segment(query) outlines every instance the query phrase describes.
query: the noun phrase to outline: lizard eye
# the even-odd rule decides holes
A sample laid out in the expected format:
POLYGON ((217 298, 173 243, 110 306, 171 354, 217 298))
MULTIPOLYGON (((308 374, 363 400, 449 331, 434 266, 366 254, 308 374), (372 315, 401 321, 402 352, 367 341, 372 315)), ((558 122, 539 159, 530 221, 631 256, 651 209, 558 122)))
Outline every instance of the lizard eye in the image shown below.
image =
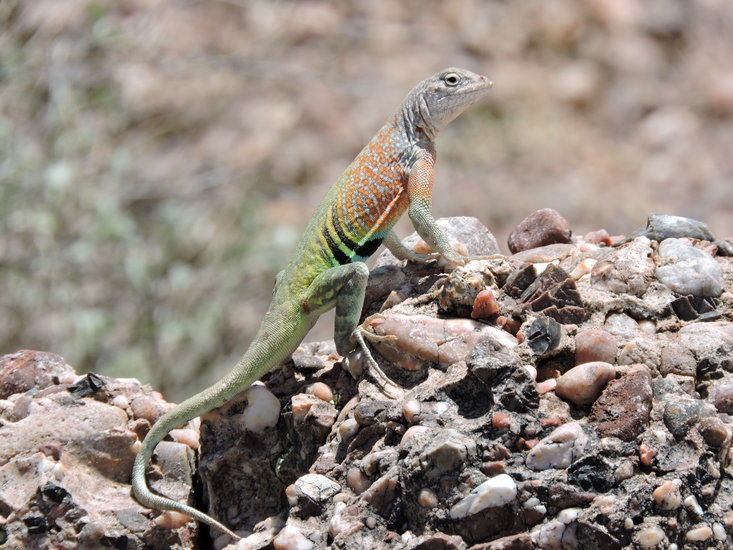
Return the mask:
POLYGON ((447 74, 443 76, 443 81, 449 86, 455 86, 459 83, 460 79, 459 75, 455 73, 447 73, 447 74))

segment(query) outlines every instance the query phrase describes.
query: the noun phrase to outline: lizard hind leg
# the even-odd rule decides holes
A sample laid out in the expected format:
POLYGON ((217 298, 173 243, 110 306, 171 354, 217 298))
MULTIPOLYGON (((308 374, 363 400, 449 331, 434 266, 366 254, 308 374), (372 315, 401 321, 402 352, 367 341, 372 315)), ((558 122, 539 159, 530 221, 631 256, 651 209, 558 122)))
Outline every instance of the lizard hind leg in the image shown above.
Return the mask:
POLYGON ((381 391, 391 398, 396 398, 404 392, 385 375, 373 357, 365 339, 372 339, 376 336, 359 325, 369 273, 368 269, 363 262, 355 262, 334 267, 319 274, 308 289, 305 301, 313 312, 320 313, 335 306, 335 323, 334 336, 337 352, 344 357, 349 367, 361 361, 365 361, 376 379, 381 391))

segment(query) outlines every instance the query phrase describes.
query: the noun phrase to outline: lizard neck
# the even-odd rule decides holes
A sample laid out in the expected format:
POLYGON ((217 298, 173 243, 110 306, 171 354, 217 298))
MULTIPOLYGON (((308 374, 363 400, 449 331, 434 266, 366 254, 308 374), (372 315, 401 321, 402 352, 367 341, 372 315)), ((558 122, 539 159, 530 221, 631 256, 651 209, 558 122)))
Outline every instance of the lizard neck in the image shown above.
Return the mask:
POLYGON ((420 97, 408 97, 393 116, 391 122, 400 132, 406 139, 409 144, 431 149, 438 131, 432 124, 429 118, 429 114, 426 109, 421 108, 420 97))

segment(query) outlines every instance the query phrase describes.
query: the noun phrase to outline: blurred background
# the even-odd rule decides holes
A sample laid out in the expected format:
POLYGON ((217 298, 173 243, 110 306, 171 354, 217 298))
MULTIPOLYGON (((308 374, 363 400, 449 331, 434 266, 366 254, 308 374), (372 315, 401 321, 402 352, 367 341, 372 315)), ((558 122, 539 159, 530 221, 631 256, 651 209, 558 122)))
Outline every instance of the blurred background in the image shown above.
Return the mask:
MULTIPOLYGON (((267 306, 275 273, 284 267, 305 224, 326 190, 417 82, 447 66, 461 66, 489 76, 495 82, 490 97, 457 120, 440 136, 434 214, 478 216, 504 244, 510 230, 536 208, 553 207, 566 217, 577 234, 601 228, 618 235, 640 228, 651 211, 705 220, 718 239, 733 234, 733 8, 728 0, 630 0, 454 1, 90 0, 3 0, 0 11, 0 353, 26 348, 58 352, 78 370, 141 378, 177 401, 219 378, 245 350, 267 306)), ((314 338, 330 338, 332 327, 322 324, 314 338)), ((404 237, 412 228, 403 220, 398 231, 404 237)))

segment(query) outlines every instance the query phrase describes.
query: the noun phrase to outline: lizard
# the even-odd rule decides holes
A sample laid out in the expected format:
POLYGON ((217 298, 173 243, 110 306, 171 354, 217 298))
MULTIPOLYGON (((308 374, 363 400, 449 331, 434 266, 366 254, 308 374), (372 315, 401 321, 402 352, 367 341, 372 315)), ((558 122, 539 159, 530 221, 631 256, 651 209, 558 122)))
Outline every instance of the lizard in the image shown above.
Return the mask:
POLYGON ((359 324, 369 271, 364 261, 383 244, 400 260, 423 262, 442 256, 455 266, 471 259, 455 252, 432 215, 432 192, 436 159, 435 140, 438 132, 487 92, 493 83, 486 77, 460 68, 448 68, 424 80, 409 92, 397 110, 351 163, 327 193, 298 243, 293 257, 276 279, 272 300, 259 329, 249 347, 229 373, 211 386, 177 405, 158 419, 145 437, 136 456, 132 472, 132 488, 137 501, 148 508, 180 512, 238 539, 237 535, 218 521, 193 507, 154 493, 147 487, 146 470, 157 445, 173 429, 224 404, 267 373, 285 362, 297 348, 320 315, 335 307, 334 339, 337 351, 349 365, 364 361, 384 377, 365 342, 381 338, 359 324), (420 255, 406 247, 391 229, 405 211, 419 235, 434 252, 420 255))

